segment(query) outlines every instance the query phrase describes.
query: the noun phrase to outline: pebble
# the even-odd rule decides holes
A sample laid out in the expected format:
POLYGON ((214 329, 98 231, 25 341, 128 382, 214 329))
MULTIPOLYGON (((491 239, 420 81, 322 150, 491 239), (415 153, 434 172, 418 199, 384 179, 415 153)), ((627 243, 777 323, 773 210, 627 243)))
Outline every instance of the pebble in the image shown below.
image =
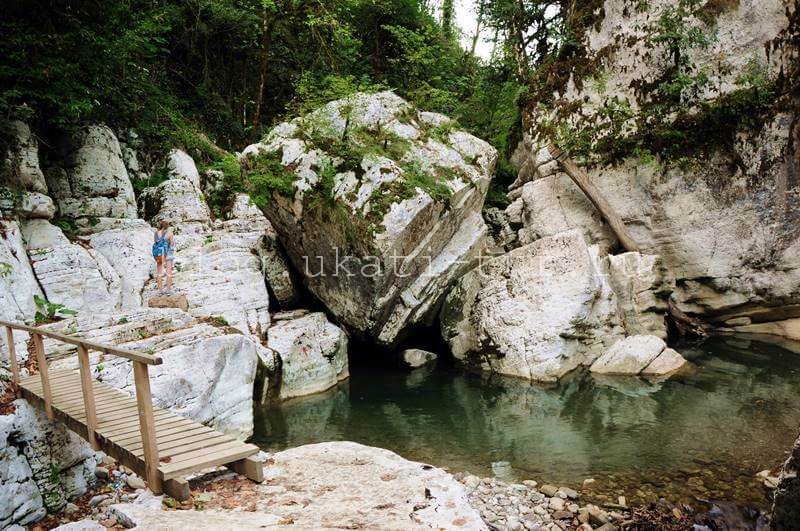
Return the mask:
POLYGON ((470 475, 465 478, 464 483, 467 487, 471 489, 475 489, 480 485, 481 481, 477 476, 470 475))
POLYGON ((549 500, 548 506, 556 511, 561 511, 564 509, 565 503, 563 499, 556 497, 554 497, 549 500))
POLYGON ((561 487, 561 491, 566 494, 567 497, 572 500, 575 500, 579 498, 579 493, 576 491, 570 488, 566 487, 561 487))
POLYGON ((536 481, 532 480, 525 480, 521 483, 525 486, 531 488, 536 488, 538 484, 536 481))
POLYGON ((92 497, 89 501, 89 506, 91 507, 95 507, 105 500, 109 498, 109 496, 108 495, 100 494, 101 495, 96 495, 92 497))
POLYGON ((540 491, 548 497, 552 497, 555 496, 558 491, 558 488, 552 485, 542 485, 539 489, 540 491))
POLYGON ((626 496, 619 496, 618 498, 618 502, 620 506, 625 507, 627 507, 627 501, 625 497, 626 496))
POLYGON ((64 514, 67 515, 71 515, 76 513, 80 510, 78 506, 76 504, 72 503, 67 503, 64 508, 64 514))
POLYGON ((95 468, 95 476, 100 479, 107 479, 109 476, 109 472, 108 468, 98 466, 98 467, 95 468))
POLYGON ((128 486, 134 490, 141 489, 145 489, 145 481, 140 478, 136 476, 128 476, 126 481, 128 486))

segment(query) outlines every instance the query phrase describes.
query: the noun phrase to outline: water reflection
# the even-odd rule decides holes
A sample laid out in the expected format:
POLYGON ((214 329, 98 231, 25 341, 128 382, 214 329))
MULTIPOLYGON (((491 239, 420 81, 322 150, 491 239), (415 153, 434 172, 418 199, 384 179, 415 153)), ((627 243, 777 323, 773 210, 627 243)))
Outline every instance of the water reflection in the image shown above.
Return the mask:
POLYGON ((488 378, 451 371, 423 369, 408 373, 353 369, 351 380, 326 393, 286 403, 258 412, 256 442, 271 450, 327 440, 349 440, 389 448, 406 457, 479 474, 490 474, 492 462, 508 461, 515 476, 578 485, 587 477, 599 478, 596 495, 601 498, 623 489, 635 500, 674 489, 676 499, 691 494, 702 497, 717 497, 757 503, 764 495, 755 487, 754 473, 780 463, 800 427, 800 355, 769 344, 731 339, 711 341, 683 353, 697 365, 693 372, 665 382, 595 377, 585 373, 573 373, 556 385, 546 386, 502 378, 488 378))

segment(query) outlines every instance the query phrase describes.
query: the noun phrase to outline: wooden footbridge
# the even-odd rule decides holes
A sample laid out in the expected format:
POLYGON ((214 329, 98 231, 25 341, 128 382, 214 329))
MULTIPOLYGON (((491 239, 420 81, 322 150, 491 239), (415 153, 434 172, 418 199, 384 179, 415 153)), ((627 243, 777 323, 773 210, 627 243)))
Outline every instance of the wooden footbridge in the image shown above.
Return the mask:
POLYGON ((193 472, 216 466, 224 465, 254 481, 263 482, 263 467, 254 457, 260 449, 153 405, 147 367, 163 363, 161 358, 111 346, 103 345, 30 326, 0 320, 0 325, 5 327, 12 377, 19 387, 20 394, 35 406, 43 410, 49 418, 59 421, 89 442, 95 450, 101 450, 144 478, 152 492, 159 494, 164 492, 181 501, 189 497, 189 486, 184 477, 193 472), (130 360, 133 364, 135 397, 92 378, 88 351, 96 351, 130 360), (47 337, 77 347, 79 371, 65 370, 49 371, 42 337, 47 337), (21 378, 14 343, 14 330, 27 332, 32 338, 39 373, 21 378))

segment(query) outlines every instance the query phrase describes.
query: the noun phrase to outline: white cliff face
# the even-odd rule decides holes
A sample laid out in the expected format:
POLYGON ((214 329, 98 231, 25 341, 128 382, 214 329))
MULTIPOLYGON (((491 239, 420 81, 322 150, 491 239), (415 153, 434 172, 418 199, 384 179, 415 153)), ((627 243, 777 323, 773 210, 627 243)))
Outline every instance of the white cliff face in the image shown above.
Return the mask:
POLYGON ((595 247, 590 247, 581 232, 574 230, 540 240, 493 259, 462 277, 446 300, 441 316, 442 332, 456 358, 470 368, 542 381, 553 381, 582 364, 589 364, 625 332, 616 311, 616 299, 607 282, 605 267, 595 247))
POLYGON ((83 494, 95 481, 94 471, 97 460, 94 452, 88 444, 58 423, 47 420, 44 414, 32 407, 24 400, 17 400, 13 403, 16 408, 14 413, 0 417, 0 527, 5 529, 13 524, 26 525, 43 518, 47 511, 55 512, 63 508, 67 501, 83 494))
POLYGON ((279 354, 282 364, 279 397, 283 399, 312 394, 326 390, 349 377, 347 350, 347 337, 343 331, 328 321, 323 313, 314 313, 294 319, 277 321, 269 330, 267 345, 279 354))
POLYGON ((410 325, 430 320, 453 279, 469 269, 483 248, 486 229, 480 213, 496 158, 496 151, 481 140, 455 130, 444 116, 437 126, 392 92, 360 94, 330 103, 309 115, 275 127, 261 143, 247 147, 242 154, 245 164, 255 164, 259 157, 273 159, 292 171, 291 194, 274 193, 264 208, 295 268, 302 273, 309 288, 337 318, 354 331, 388 345, 396 343, 410 325), (346 137, 352 157, 326 145, 346 137), (375 143, 375 151, 363 150, 370 143, 375 143))
POLYGON ((103 255, 92 249, 88 249, 70 242, 59 228, 44 220, 29 220, 23 224, 22 229, 33 270, 44 293, 49 301, 56 304, 62 304, 73 311, 110 312, 117 308, 120 302, 120 277, 103 255))
POLYGON ((136 218, 136 203, 134 193, 123 158, 119 142, 116 136, 107 126, 93 125, 81 129, 71 141, 72 148, 61 163, 47 172, 48 185, 58 205, 60 216, 68 218, 136 218))

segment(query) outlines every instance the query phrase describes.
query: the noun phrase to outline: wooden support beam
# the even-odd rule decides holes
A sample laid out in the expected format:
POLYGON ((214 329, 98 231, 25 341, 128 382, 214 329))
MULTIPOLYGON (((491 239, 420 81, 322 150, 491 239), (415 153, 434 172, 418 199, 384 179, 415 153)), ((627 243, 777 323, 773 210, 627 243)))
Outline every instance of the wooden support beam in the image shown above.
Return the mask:
POLYGON ((631 252, 640 250, 621 218, 599 190, 591 181, 588 175, 569 158, 567 154, 555 145, 550 143, 548 150, 550 154, 560 165, 564 171, 582 191, 599 212, 601 216, 608 224, 625 250, 631 252))
POLYGON ((77 354, 79 363, 81 382, 85 413, 86 417, 85 421, 87 429, 87 440, 95 451, 101 450, 96 438, 95 433, 97 428, 96 405, 92 385, 91 368, 89 360, 88 351, 84 345, 77 346, 77 354))
POLYGON ((50 421, 54 419, 54 415, 52 407, 52 392, 50 386, 48 367, 43 343, 42 336, 36 333, 32 333, 38 367, 44 396, 45 412, 50 421))
POLYGON ((7 325, 5 328, 6 333, 5 335, 12 377, 14 383, 18 384, 20 380, 19 368, 16 356, 16 351, 13 336, 13 329, 7 325))
POLYGON ((239 474, 243 475, 252 481, 260 483, 264 481, 264 463, 256 460, 256 457, 250 457, 227 464, 226 467, 229 468, 239 474))
POLYGON ((147 365, 143 363, 134 361, 133 365, 140 430, 143 445, 145 466, 145 477, 152 492, 160 495, 162 491, 161 478, 159 471, 159 459, 156 438, 155 422, 153 412, 152 399, 147 365))

